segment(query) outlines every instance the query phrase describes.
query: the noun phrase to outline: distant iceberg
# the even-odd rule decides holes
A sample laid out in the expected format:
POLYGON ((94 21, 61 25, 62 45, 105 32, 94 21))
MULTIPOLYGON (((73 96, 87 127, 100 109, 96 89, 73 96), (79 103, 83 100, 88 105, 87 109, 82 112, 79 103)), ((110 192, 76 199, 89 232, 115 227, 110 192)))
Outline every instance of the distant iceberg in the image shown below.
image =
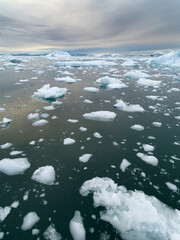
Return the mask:
POLYGON ((56 50, 46 55, 46 58, 54 60, 53 59, 65 58, 68 58, 72 56, 67 52, 62 51, 58 50, 56 50))
POLYGON ((180 50, 178 51, 173 51, 169 53, 159 57, 148 60, 148 62, 147 62, 151 67, 159 65, 162 65, 170 67, 180 67, 180 50))

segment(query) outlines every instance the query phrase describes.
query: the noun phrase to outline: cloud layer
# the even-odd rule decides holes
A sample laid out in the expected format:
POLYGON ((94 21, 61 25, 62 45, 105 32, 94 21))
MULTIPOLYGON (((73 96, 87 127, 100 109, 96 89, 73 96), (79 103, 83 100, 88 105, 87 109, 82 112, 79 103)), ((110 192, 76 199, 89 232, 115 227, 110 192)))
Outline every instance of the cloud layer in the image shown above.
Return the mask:
POLYGON ((180 0, 138 0, 134 1, 130 0, 68 0, 14 0, 0 0, 0 51, 8 49, 12 50, 21 49, 56 48, 69 49, 92 48, 105 48, 127 49, 139 48, 137 49, 168 47, 180 47, 179 38, 180 40, 180 13, 179 15, 180 4, 180 0))

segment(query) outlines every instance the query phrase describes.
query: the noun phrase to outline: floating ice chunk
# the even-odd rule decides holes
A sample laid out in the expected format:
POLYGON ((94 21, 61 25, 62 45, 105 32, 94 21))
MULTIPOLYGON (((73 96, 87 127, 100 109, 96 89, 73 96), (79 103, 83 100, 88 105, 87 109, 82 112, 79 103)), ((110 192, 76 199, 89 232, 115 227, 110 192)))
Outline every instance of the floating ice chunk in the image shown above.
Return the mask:
POLYGON ((96 132, 92 135, 94 135, 94 137, 98 138, 102 138, 102 136, 97 132, 96 132))
POLYGON ((168 182, 166 182, 167 187, 171 190, 175 192, 176 192, 178 188, 177 187, 175 184, 168 182))
POLYGON ((117 63, 112 61, 100 60, 94 60, 90 61, 67 61, 55 62, 54 64, 56 67, 63 66, 80 67, 98 67, 109 66, 113 66, 117 65, 117 63))
POLYGON ((41 116, 43 118, 48 118, 49 116, 49 114, 47 113, 42 113, 41 116))
POLYGON ((27 213, 23 219, 23 223, 21 227, 22 230, 25 231, 31 229, 40 219, 38 215, 34 212, 29 212, 28 215, 27 213))
POLYGON ((0 239, 3 239, 4 237, 4 232, 1 231, 0 234, 0 239))
POLYGON ((29 79, 20 79, 19 82, 29 82, 29 79))
POLYGON ((6 111, 5 108, 0 108, 0 112, 2 112, 6 111))
POLYGON ((152 125, 156 127, 161 127, 162 125, 162 123, 158 122, 153 122, 152 125))
POLYGON ((116 229, 123 239, 128 240, 150 240, 154 239, 159 240, 176 240, 180 239, 180 211, 171 208, 166 205, 153 196, 147 196, 144 192, 140 191, 128 191, 125 187, 116 185, 113 180, 109 178, 99 178, 97 177, 85 182, 80 189, 80 193, 82 196, 86 196, 90 193, 93 192, 94 207, 104 207, 104 210, 100 212, 100 219, 108 222, 116 229))
POLYGON ((52 106, 44 106, 43 109, 49 111, 56 109, 52 106))
POLYGON ((175 116, 174 118, 178 120, 180 120, 180 116, 175 116))
POLYGON ((35 143, 35 141, 33 141, 29 142, 30 145, 34 145, 35 143))
POLYGON ((150 76, 148 74, 144 73, 139 70, 133 70, 131 71, 130 71, 124 74, 124 77, 131 79, 136 79, 134 80, 138 79, 137 80, 141 78, 147 78, 150 76))
POLYGON ((145 97, 152 100, 154 100, 163 101, 164 99, 162 97, 151 95, 145 97))
POLYGON ((154 66, 161 65, 171 67, 180 67, 180 51, 172 51, 172 52, 165 54, 162 56, 155 58, 149 60, 148 63, 149 65, 153 67, 154 66))
POLYGON ((68 76, 64 77, 60 78, 60 77, 55 78, 56 81, 65 82, 71 84, 77 82, 77 80, 68 76))
POLYGON ((86 99, 82 102, 90 104, 94 102, 93 101, 86 99))
POLYGON ((99 92, 99 89, 94 87, 84 87, 83 90, 87 92, 90 92, 95 93, 99 92))
POLYGON ((67 121, 73 123, 75 123, 80 122, 76 119, 68 119, 67 121))
POLYGON ((2 67, 1 66, 0 71, 4 71, 6 69, 2 67))
POLYGON ((111 77, 105 76, 106 77, 102 77, 96 80, 96 83, 99 84, 106 86, 110 84, 119 84, 120 83, 121 84, 122 83, 119 79, 111 77))
POLYGON ((87 128, 83 127, 78 128, 81 129, 79 130, 83 132, 87 131, 87 128))
POLYGON ((30 167, 30 164, 27 158, 17 158, 13 159, 5 158, 1 160, 0 161, 0 172, 4 172, 3 173, 11 176, 15 175, 22 174, 30 167))
POLYGON ((56 50, 54 51, 53 52, 46 55, 45 57, 51 60, 58 59, 66 59, 72 56, 67 52, 58 50, 56 50))
POLYGON ((48 121, 44 119, 43 119, 33 122, 32 126, 42 126, 48 123, 48 121))
POLYGON ((48 165, 47 166, 41 167, 36 170, 33 174, 31 178, 35 181, 40 183, 48 185, 52 185, 54 183, 55 179, 55 171, 53 167, 48 165))
POLYGON ((126 87, 128 86, 123 83, 112 83, 108 85, 107 84, 107 89, 121 89, 126 87))
POLYGON ((125 159, 124 158, 120 165, 120 168, 122 172, 125 172, 126 168, 132 164, 127 160, 125 159))
POLYGON ((38 120, 39 118, 39 113, 30 113, 27 118, 29 119, 27 120, 38 120))
POLYGON ((79 211, 75 211, 74 216, 71 220, 69 224, 69 227, 73 240, 85 240, 86 238, 86 232, 83 224, 83 220, 81 216, 81 213, 79 211))
POLYGON ((48 99, 54 99, 62 97, 66 94, 68 90, 67 88, 51 87, 50 88, 50 84, 47 84, 41 87, 41 88, 36 91, 38 92, 34 92, 34 95, 39 98, 48 99))
POLYGON ((145 111, 144 108, 143 108, 138 104, 130 104, 125 102, 121 100, 116 100, 117 103, 114 105, 114 107, 120 110, 127 112, 143 112, 145 111))
POLYGON ((127 67, 138 67, 138 62, 131 59, 127 59, 123 64, 122 62, 122 66, 127 67))
POLYGON ((1 150, 2 149, 6 149, 11 147, 12 145, 12 143, 7 143, 0 145, 1 150))
POLYGON ((57 232, 55 227, 54 224, 51 224, 46 230, 43 234, 43 235, 46 240, 61 240, 62 238, 61 234, 57 232))
POLYGON ((17 208, 19 205, 19 201, 15 201, 11 204, 11 208, 17 208))
POLYGON ((64 145, 71 145, 75 143, 76 141, 74 139, 70 138, 65 138, 63 142, 64 145))
POLYGON ((11 151, 10 154, 11 156, 18 155, 23 153, 23 151, 11 151))
POLYGON ((7 124, 8 124, 13 120, 5 117, 4 117, 2 121, 2 123, 7 124))
POLYGON ((3 208, 1 206, 0 209, 0 223, 3 222, 6 217, 7 217, 11 210, 11 207, 7 206, 3 208))
POLYGON ((144 144, 142 145, 144 150, 144 151, 149 152, 154 151, 154 147, 148 144, 144 144))
POLYGON ((95 111, 97 112, 86 113, 82 116, 86 119, 100 121, 113 121, 116 116, 116 113, 108 111, 95 111))
POLYGON ((92 156, 92 154, 83 154, 83 155, 79 157, 79 161, 85 163, 89 161, 92 156))
POLYGON ((144 78, 140 78, 137 82, 139 85, 146 86, 155 87, 160 85, 161 83, 161 81, 156 80, 152 80, 144 78))
POLYGON ((137 153, 137 156, 142 160, 147 163, 151 165, 156 166, 158 165, 158 159, 155 157, 151 155, 147 155, 142 153, 137 153))
POLYGON ((132 126, 131 125, 131 129, 138 131, 143 131, 144 129, 145 128, 141 125, 136 124, 132 126))

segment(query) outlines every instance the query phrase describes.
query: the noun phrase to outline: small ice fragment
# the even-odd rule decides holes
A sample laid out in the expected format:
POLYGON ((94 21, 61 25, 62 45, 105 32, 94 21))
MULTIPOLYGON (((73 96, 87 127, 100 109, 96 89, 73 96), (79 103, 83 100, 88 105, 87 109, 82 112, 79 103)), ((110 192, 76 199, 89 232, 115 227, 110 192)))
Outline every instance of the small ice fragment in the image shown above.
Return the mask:
POLYGON ((87 128, 83 127, 78 128, 81 129, 79 130, 83 132, 87 131, 87 128))
POLYGON ((113 121, 116 116, 116 113, 108 111, 95 111, 97 112, 86 113, 82 116, 86 119, 100 121, 113 121))
POLYGON ((29 119, 27 120, 38 120, 39 118, 39 113, 30 113, 27 118, 29 119))
POLYGON ((47 111, 50 111, 56 109, 52 106, 44 106, 43 109, 47 111))
POLYGON ((33 122, 32 126, 42 126, 48 123, 48 121, 44 119, 43 119, 33 122))
POLYGON ((148 144, 144 144, 142 145, 144 150, 145 151, 147 152, 154 151, 154 147, 148 144))
POLYGON ((11 151, 10 154, 11 156, 18 155, 23 153, 23 151, 11 151))
POLYGON ((85 240, 86 238, 86 232, 83 224, 83 220, 81 216, 81 213, 79 211, 75 211, 74 216, 71 220, 69 224, 70 231, 72 236, 73 240, 85 240))
POLYGON ((124 158, 120 165, 120 168, 122 172, 125 172, 126 168, 132 164, 127 160, 125 159, 124 158))
POLYGON ((94 137, 98 138, 102 138, 102 136, 97 132, 96 132, 92 135, 94 135, 94 137))
POLYGON ((80 122, 76 119, 68 119, 67 121, 73 123, 75 123, 80 122))
POLYGON ((7 206, 3 208, 1 206, 0 209, 0 223, 3 222, 6 217, 7 217, 11 210, 11 207, 7 206))
POLYGON ((65 138, 63 142, 64 145, 70 145, 75 143, 76 141, 74 139, 70 138, 65 138))
POLYGON ((83 155, 79 157, 79 161, 85 163, 89 161, 92 156, 92 154, 83 154, 83 155))
POLYGON ((2 172, 7 175, 11 176, 15 175, 22 174, 30 167, 30 164, 27 158, 17 158, 13 159, 5 158, 1 160, 0 161, 0 172, 2 172))
POLYGON ((125 102, 121 100, 116 100, 117 103, 114 105, 114 107, 120 110, 127 112, 143 112, 145 111, 144 108, 143 108, 138 104, 130 104, 125 102))
POLYGON ((40 183, 48 185, 52 185, 55 181, 55 171, 53 167, 48 165, 47 166, 41 167, 36 170, 33 174, 31 178, 35 181, 40 183))
POLYGON ((136 124, 132 126, 131 125, 131 129, 138 131, 143 131, 144 129, 145 128, 141 125, 136 124))
POLYGON ((46 240, 61 240, 62 238, 61 234, 57 232, 55 227, 54 224, 51 224, 46 230, 43 234, 43 235, 46 240))
POLYGON ((21 227, 22 230, 25 231, 31 229, 40 219, 36 213, 34 212, 29 212, 28 215, 27 213, 23 219, 23 223, 21 227))
POLYGON ((175 192, 176 192, 178 188, 177 187, 175 184, 168 182, 166 182, 167 187, 171 190, 175 192))
POLYGON ((137 152, 137 155, 140 159, 149 164, 153 166, 157 166, 158 164, 158 159, 155 157, 151 155, 147 155, 139 152, 138 154, 137 152))
POLYGON ((99 92, 99 89, 94 87, 87 87, 83 88, 84 91, 89 92, 95 93, 99 92))
POLYGON ((152 125, 156 127, 161 127, 162 125, 162 123, 158 122, 153 122, 152 125))
POLYGON ((11 147, 12 145, 12 143, 7 143, 0 145, 1 150, 2 149, 6 149, 11 147))

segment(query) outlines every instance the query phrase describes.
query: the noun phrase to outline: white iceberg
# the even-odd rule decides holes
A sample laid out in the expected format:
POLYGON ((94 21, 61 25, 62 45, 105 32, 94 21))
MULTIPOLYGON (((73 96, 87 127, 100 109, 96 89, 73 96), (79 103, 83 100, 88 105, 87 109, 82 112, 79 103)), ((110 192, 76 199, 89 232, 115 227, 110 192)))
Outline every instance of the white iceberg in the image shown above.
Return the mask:
POLYGON ((68 76, 64 77, 60 77, 62 78, 58 77, 54 79, 57 81, 64 82, 71 84, 77 82, 77 80, 68 76))
POLYGON ((144 151, 149 152, 154 151, 155 148, 151 145, 147 144, 145 144, 141 145, 143 146, 144 151))
POLYGON ((28 120, 38 120, 39 118, 39 113, 31 113, 27 116, 28 120))
POLYGON ((0 209, 0 223, 3 222, 6 217, 7 217, 11 210, 11 207, 7 206, 3 208, 1 206, 0 209))
POLYGON ((35 181, 40 183, 48 185, 52 185, 55 181, 55 171, 53 167, 49 165, 46 166, 42 167, 41 167, 36 170, 33 174, 31 178, 35 181))
POLYGON ((114 105, 114 107, 120 110, 127 112, 143 112, 145 111, 144 108, 143 108, 138 104, 130 104, 125 102, 121 100, 116 100, 117 103, 114 105))
POLYGON ((12 143, 7 143, 0 145, 1 150, 2 149, 6 149, 11 147, 12 145, 12 143))
POLYGON ((73 240, 85 240, 86 238, 86 231, 83 224, 83 220, 81 216, 81 213, 79 211, 75 211, 74 216, 71 220, 69 224, 69 227, 73 240))
POLYGON ((100 78, 96 80, 96 83, 101 85, 107 88, 108 89, 119 89, 127 87, 128 86, 123 83, 122 82, 121 80, 111 77, 106 76, 101 78, 100 78))
POLYGON ((100 212, 100 216, 101 220, 108 222, 117 230, 121 237, 125 240, 150 240, 154 239, 159 240, 176 240, 180 239, 180 211, 176 209, 172 209, 163 203, 153 196, 147 196, 144 192, 140 191, 129 191, 123 186, 119 186, 115 184, 113 180, 109 178, 99 178, 97 177, 85 182, 80 189, 80 193, 82 196, 86 196, 90 193, 94 193, 93 194, 94 207, 104 207, 104 210, 100 212))
POLYGON ((62 97, 66 94, 68 90, 67 88, 51 87, 50 88, 50 84, 45 84, 45 85, 41 87, 41 88, 36 91, 38 92, 34 92, 34 96, 39 97, 37 98, 50 99, 54 99, 62 97))
POLYGON ((34 212, 29 212, 28 215, 27 213, 23 219, 23 223, 21 227, 22 230, 25 231, 31 229, 40 219, 36 213, 34 212))
POLYGON ((61 59, 65 59, 70 57, 72 56, 68 53, 64 51, 56 50, 54 51, 53 52, 46 55, 45 57, 51 60, 61 59))
POLYGON ((86 119, 100 121, 113 121, 115 119, 116 115, 116 113, 108 111, 94 111, 96 112, 86 113, 82 116, 86 119))
POLYGON ((4 174, 12 176, 15 175, 23 174, 30 166, 30 164, 27 158, 17 158, 13 159, 7 158, 3 158, 5 159, 0 160, 0 172, 4 173, 4 174))

